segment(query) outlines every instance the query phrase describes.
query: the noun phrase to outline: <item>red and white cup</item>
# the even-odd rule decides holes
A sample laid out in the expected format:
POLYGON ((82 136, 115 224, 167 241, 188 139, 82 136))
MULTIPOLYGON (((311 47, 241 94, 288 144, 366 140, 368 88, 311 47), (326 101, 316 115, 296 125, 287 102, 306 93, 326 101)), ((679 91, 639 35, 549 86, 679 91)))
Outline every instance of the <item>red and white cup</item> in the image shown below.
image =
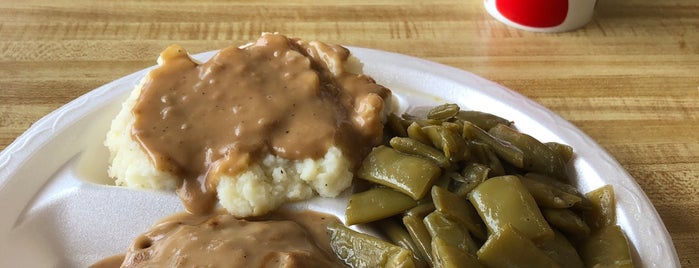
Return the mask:
POLYGON ((484 0, 486 10, 496 19, 508 25, 525 30, 540 32, 559 32, 568 31, 580 28, 586 25, 592 18, 596 0, 484 0))

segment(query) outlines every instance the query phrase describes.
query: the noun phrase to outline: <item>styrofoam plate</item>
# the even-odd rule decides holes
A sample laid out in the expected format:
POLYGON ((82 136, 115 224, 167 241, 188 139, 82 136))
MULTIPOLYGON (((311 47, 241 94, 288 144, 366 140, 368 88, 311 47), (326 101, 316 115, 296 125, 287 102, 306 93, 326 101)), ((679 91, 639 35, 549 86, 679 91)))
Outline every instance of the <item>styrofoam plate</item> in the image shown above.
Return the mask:
MULTIPOLYGON (((84 267, 105 257, 123 252, 135 237, 163 217, 184 210, 174 193, 134 190, 112 186, 106 174, 108 152, 102 144, 112 118, 116 115, 128 93, 148 72, 149 68, 121 78, 96 89, 65 105, 41 119, 0 154, 0 267, 84 267)), ((485 79, 459 69, 412 57, 370 49, 350 47, 351 51, 364 63, 364 71, 380 83, 391 89, 398 98, 401 110, 416 106, 439 104, 445 102, 457 103, 463 108, 489 112, 514 121, 517 128, 543 141, 553 141, 571 145, 577 151, 571 169, 574 182, 583 193, 610 183, 617 193, 618 222, 626 232, 632 245, 636 263, 646 267, 679 267, 679 261, 669 235, 655 209, 633 178, 601 147, 571 124, 549 110, 517 93, 485 79)), ((344 208, 342 201, 317 199, 300 205, 335 214, 343 218, 344 208)), ((216 52, 212 51, 193 56, 200 60, 207 60, 216 52)))

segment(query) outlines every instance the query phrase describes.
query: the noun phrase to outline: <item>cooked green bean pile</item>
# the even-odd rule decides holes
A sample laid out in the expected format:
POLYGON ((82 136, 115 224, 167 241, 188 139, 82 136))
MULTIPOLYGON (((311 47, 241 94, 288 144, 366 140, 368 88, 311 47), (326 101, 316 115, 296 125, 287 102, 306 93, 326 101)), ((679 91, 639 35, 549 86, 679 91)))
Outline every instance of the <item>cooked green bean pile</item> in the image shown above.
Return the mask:
POLYGON ((386 127, 386 144, 376 148, 366 157, 358 171, 357 177, 370 182, 366 189, 351 195, 346 211, 346 225, 371 224, 383 233, 387 241, 356 232, 340 224, 330 227, 331 247, 351 267, 634 267, 625 233, 616 223, 614 193, 610 185, 583 195, 568 182, 567 166, 573 157, 573 148, 559 143, 544 143, 515 129, 512 122, 491 114, 461 110, 455 103, 433 107, 426 116, 390 115, 386 127))

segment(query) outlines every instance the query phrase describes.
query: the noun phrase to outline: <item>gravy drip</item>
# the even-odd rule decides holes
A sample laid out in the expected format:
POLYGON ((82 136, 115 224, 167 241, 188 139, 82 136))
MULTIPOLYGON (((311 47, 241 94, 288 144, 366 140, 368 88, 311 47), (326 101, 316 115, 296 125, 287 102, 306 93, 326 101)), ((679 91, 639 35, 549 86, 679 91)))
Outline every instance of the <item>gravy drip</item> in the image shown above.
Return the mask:
POLYGON ((389 90, 377 84, 367 76, 346 72, 343 67, 350 55, 348 50, 341 46, 292 39, 276 34, 265 34, 254 43, 243 48, 231 47, 223 49, 206 63, 194 62, 182 47, 174 45, 167 48, 161 55, 160 67, 151 71, 133 110, 135 121, 131 134, 146 152, 157 168, 184 178, 177 192, 189 212, 206 213, 211 211, 217 202, 215 193, 219 178, 222 174, 234 176, 268 153, 294 160, 323 158, 329 147, 336 145, 357 164, 373 146, 380 144, 382 136, 381 112, 386 98, 390 96, 389 90))
POLYGON ((302 212, 277 214, 256 220, 246 220, 238 219, 224 212, 217 213, 213 215, 195 215, 183 213, 172 216, 162 221, 143 234, 137 237, 124 255, 111 257, 92 266, 101 268, 116 267, 346 267, 342 261, 336 258, 329 245, 329 237, 325 230, 329 222, 338 220, 333 216, 315 212, 302 212))

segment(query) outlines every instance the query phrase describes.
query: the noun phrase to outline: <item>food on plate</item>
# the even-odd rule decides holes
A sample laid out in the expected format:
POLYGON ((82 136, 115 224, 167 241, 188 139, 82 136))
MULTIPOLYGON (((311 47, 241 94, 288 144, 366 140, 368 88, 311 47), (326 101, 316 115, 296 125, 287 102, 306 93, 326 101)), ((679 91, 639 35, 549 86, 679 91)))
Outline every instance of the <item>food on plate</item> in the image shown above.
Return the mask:
POLYGON ((617 226, 613 188, 606 186, 585 195, 568 183, 567 164, 575 156, 572 147, 554 142, 542 142, 515 129, 513 122, 488 113, 462 110, 457 104, 441 104, 422 113, 398 115, 391 113, 391 91, 361 73, 361 65, 344 47, 300 40, 277 34, 265 34, 248 46, 224 48, 204 64, 194 60, 179 46, 168 47, 160 56, 158 66, 134 89, 109 129, 105 143, 111 154, 109 173, 120 186, 176 191, 190 214, 175 215, 154 226, 135 240, 124 256, 104 261, 125 267, 214 265, 220 263, 249 267, 283 266, 420 267, 579 267, 601 265, 633 265, 628 242, 622 229, 617 226), (355 175, 359 179, 348 201, 344 223, 328 215, 274 211, 287 202, 303 200, 317 195, 333 198, 350 186, 355 175), (362 224, 379 231, 384 237, 375 237, 347 226, 362 224), (217 203, 224 209, 215 212, 217 203))
POLYGON ((413 255, 410 250, 392 244, 367 234, 357 232, 350 229, 341 223, 333 223, 328 226, 328 230, 331 239, 330 243, 333 250, 339 259, 343 260, 346 264, 352 267, 402 267, 409 268, 414 267, 413 255))
POLYGON ((391 92, 361 73, 361 64, 342 46, 290 38, 278 34, 266 33, 253 43, 240 47, 225 47, 204 64, 193 60, 181 46, 173 45, 162 52, 158 60, 159 66, 150 72, 132 92, 113 121, 105 142, 110 151, 109 175, 121 186, 165 190, 176 190, 188 211, 203 214, 211 211, 218 203, 230 213, 239 217, 258 216, 271 212, 286 202, 302 200, 315 196, 334 197, 351 185, 353 171, 366 153, 381 142, 384 118, 391 108, 391 92))
MULTIPOLYGON (((616 223, 615 203, 613 188, 607 185, 584 195, 568 182, 567 164, 573 157, 573 150, 570 146, 553 142, 544 143, 515 129, 512 122, 491 114, 461 110, 456 104, 443 104, 420 114, 388 115, 386 143, 373 149, 360 165, 357 177, 372 183, 350 196, 346 212, 347 224, 367 224, 376 228, 394 245, 411 252, 416 266, 446 267, 633 267, 629 244, 623 231, 616 223)), ((361 254, 363 247, 345 248, 335 253, 349 264, 372 261, 363 258, 395 254, 395 249, 388 245, 380 247, 384 251, 361 254)))
POLYGON ((314 212, 277 212, 263 218, 247 219, 238 219, 224 211, 218 211, 211 215, 195 215, 184 213, 171 216, 158 223, 135 239, 124 255, 119 255, 91 267, 95 268, 124 267, 346 267, 342 261, 336 258, 330 248, 329 235, 325 230, 328 226, 338 224, 339 220, 331 215, 314 212))

